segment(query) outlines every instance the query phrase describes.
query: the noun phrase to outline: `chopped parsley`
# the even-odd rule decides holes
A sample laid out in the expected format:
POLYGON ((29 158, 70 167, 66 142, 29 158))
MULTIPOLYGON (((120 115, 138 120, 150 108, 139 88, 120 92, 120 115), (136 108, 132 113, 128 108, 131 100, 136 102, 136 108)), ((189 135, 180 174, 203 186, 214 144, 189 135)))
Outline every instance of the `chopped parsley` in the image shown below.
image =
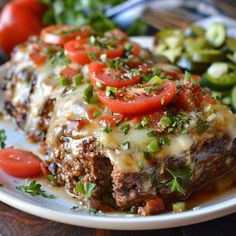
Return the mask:
POLYGON ((47 192, 40 187, 42 187, 41 184, 37 183, 36 180, 33 180, 29 185, 23 184, 25 185, 15 187, 20 191, 20 192, 30 194, 31 196, 35 196, 37 195, 47 198, 51 199, 55 199, 56 197, 55 195, 46 193, 47 192))
POLYGON ((98 81, 96 82, 96 86, 98 89, 102 89, 103 85, 104 84, 100 81, 98 81))
POLYGON ((160 151, 160 148, 159 141, 156 139, 152 141, 147 145, 147 149, 148 151, 153 153, 156 152, 160 151))
POLYGON ((70 209, 75 212, 78 212, 81 207, 79 206, 72 206, 70 209))
POLYGON ((53 185, 57 185, 57 180, 55 176, 53 175, 48 175, 47 178, 49 182, 53 185))
POLYGON ((130 129, 130 124, 128 123, 124 124, 123 123, 120 127, 120 131, 122 132, 123 135, 129 134, 128 133, 130 129))
POLYGON ((192 74, 187 71, 185 71, 184 77, 184 81, 191 81, 192 77, 192 74))
POLYGON ((104 132, 108 134, 108 133, 112 132, 112 128, 110 126, 106 126, 101 130, 104 132))
POLYGON ((117 88, 115 87, 109 87, 109 85, 106 89, 106 96, 110 98, 115 98, 115 93, 117 92, 117 88))
POLYGON ((75 189, 76 191, 81 194, 88 198, 90 198, 95 187, 96 187, 96 183, 92 183, 88 182, 85 183, 81 181, 80 181, 76 184, 75 189))
POLYGON ((96 118, 101 115, 101 112, 99 111, 95 111, 93 114, 93 118, 96 118))
POLYGON ((143 127, 147 127, 149 123, 149 121, 148 117, 144 116, 141 121, 142 128, 143 127))
POLYGON ((166 128, 170 126, 171 126, 172 122, 171 118, 167 116, 163 115, 165 116, 162 116, 161 120, 160 118, 160 122, 161 128, 165 129, 166 128))
POLYGON ((165 101, 165 97, 164 95, 161 99, 161 105, 164 105, 165 101))
POLYGON ((82 97, 86 103, 91 104, 97 103, 99 101, 96 94, 93 91, 93 87, 90 83, 84 90, 82 96, 82 97))
POLYGON ((202 133, 206 131, 209 127, 209 124, 205 121, 203 121, 203 120, 199 118, 197 121, 197 125, 196 128, 198 133, 202 133))
MULTIPOLYGON (((46 52, 48 53, 49 63, 53 65, 57 64, 59 62, 64 65, 66 66, 70 64, 70 59, 69 61, 68 57, 65 56, 64 49, 60 48, 56 50, 59 50, 55 53, 46 52)), ((51 50, 49 49, 48 49, 49 51, 51 50)), ((51 49, 52 51, 54 50, 52 49, 51 49)), ((55 48, 54 49, 55 51, 55 48)))
POLYGON ((129 150, 130 148, 130 142, 128 141, 124 142, 123 141, 122 146, 123 150, 129 150))
POLYGON ((0 129, 0 145, 1 149, 4 149, 6 147, 6 143, 5 143, 7 136, 6 138, 6 134, 4 129, 0 129))
POLYGON ((139 169, 142 170, 144 169, 144 165, 143 161, 139 161, 138 164, 139 169))
POLYGON ((82 84, 83 76, 82 74, 76 74, 78 75, 74 75, 72 78, 72 82, 74 86, 77 86, 82 84))
POLYGON ((171 175, 173 178, 170 182, 169 184, 172 192, 178 191, 180 193, 184 195, 185 195, 185 190, 182 186, 179 181, 180 180, 185 184, 186 184, 190 183, 191 179, 191 172, 189 168, 182 168, 184 169, 180 169, 176 171, 175 171, 168 169, 167 170, 171 175))
POLYGON ((66 86, 70 83, 69 82, 67 78, 63 76, 64 77, 60 77, 59 82, 61 86, 66 86))

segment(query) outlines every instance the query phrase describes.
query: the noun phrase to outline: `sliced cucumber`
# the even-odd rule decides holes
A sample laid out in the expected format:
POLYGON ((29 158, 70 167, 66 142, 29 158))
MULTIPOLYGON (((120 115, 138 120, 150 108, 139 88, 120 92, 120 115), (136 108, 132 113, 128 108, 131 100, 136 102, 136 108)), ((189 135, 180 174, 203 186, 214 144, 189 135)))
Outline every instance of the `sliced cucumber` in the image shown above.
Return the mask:
POLYGON ((165 39, 164 41, 167 46, 171 49, 175 49, 179 47, 183 44, 183 37, 179 36, 170 36, 166 38, 165 39))
POLYGON ((235 112, 236 110, 236 86, 234 86, 231 92, 231 104, 235 112))
POLYGON ((208 68, 209 64, 207 63, 201 63, 193 62, 188 54, 184 54, 180 56, 176 61, 177 66, 178 66, 184 70, 186 70, 190 72, 200 74, 204 72, 208 68))
POLYGON ((185 50, 189 52, 198 50, 203 49, 206 45, 207 44, 205 38, 199 37, 197 38, 186 38, 184 41, 184 46, 185 50))
POLYGON ((216 79, 220 77, 228 72, 229 68, 228 64, 223 62, 218 62, 214 63, 209 67, 207 71, 208 75, 209 75, 214 78, 216 78, 216 79))
POLYGON ((236 39, 232 38, 227 38, 226 43, 227 46, 229 50, 233 51, 231 52, 236 52, 236 39))
POLYGON ((156 32, 155 39, 155 44, 157 44, 157 45, 161 42, 166 41, 164 40, 168 37, 174 36, 183 38, 183 32, 180 30, 169 29, 165 29, 163 30, 162 30, 157 33, 156 32))
POLYGON ((202 63, 210 63, 216 61, 223 61, 225 58, 224 54, 219 50, 209 49, 202 49, 204 50, 195 51, 190 54, 191 56, 192 61, 202 63))
POLYGON ((178 56, 179 58, 179 56, 181 53, 183 49, 182 47, 178 47, 174 49, 169 49, 162 52, 161 54, 165 56, 166 56, 173 64, 178 56))
POLYGON ((189 27, 185 30, 185 35, 188 36, 203 36, 205 35, 205 31, 202 27, 195 25, 193 25, 189 27))
POLYGON ((228 89, 235 85, 236 83, 236 75, 235 73, 231 73, 225 74, 217 78, 213 77, 207 73, 206 72, 203 76, 207 81, 208 86, 213 89, 220 89, 218 90, 228 89))
POLYGON ((210 26, 210 27, 206 32, 206 38, 209 43, 213 46, 219 48, 217 47, 221 47, 224 43, 226 39, 226 28, 224 24, 220 23, 215 23, 210 26))
POLYGON ((231 62, 236 63, 236 51, 232 54, 227 54, 226 56, 231 62))

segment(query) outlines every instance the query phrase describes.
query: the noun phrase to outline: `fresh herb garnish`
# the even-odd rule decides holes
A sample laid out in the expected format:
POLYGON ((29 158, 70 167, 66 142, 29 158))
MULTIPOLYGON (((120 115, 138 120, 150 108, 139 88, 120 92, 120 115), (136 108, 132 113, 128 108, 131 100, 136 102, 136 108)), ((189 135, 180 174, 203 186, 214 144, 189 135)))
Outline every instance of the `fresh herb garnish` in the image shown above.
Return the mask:
POLYGON ((85 183, 81 181, 80 180, 77 184, 76 182, 75 190, 79 193, 83 195, 88 198, 90 198, 95 187, 96 187, 96 183, 85 182, 85 183))
POLYGON ((129 150, 130 148, 130 142, 128 141, 124 142, 123 141, 122 146, 123 150, 129 150))
POLYGON ((109 85, 106 89, 106 96, 110 98, 115 98, 115 93, 117 92, 117 88, 115 87, 109 87, 109 85))
POLYGON ((152 141, 147 145, 147 150, 152 153, 157 152, 161 149, 160 148, 159 141, 156 139, 152 141))
POLYGON ((100 81, 98 81, 96 82, 96 86, 98 89, 102 89, 103 85, 104 84, 100 81))
POLYGON ((65 77, 60 77, 59 82, 61 86, 66 86, 70 83, 68 83, 68 79, 65 77))
POLYGON ((42 187, 41 184, 37 183, 36 180, 33 180, 29 185, 23 184, 25 185, 18 186, 16 187, 20 192, 30 194, 31 196, 35 196, 37 195, 42 196, 46 198, 53 199, 57 198, 56 197, 55 195, 46 193, 47 192, 40 187, 42 187))
POLYGON ((168 169, 167 170, 171 175, 173 178, 169 184, 171 188, 172 193, 173 192, 177 191, 184 195, 185 194, 185 190, 182 186, 179 181, 180 180, 185 184, 186 184, 190 183, 191 179, 191 170, 188 168, 182 168, 184 169, 180 169, 176 171, 175 171, 168 169))
POLYGON ((108 134, 108 133, 112 132, 112 128, 110 126, 106 126, 101 130, 104 132, 108 134))
POLYGON ((83 79, 83 75, 81 74, 76 74, 78 75, 74 75, 72 78, 72 82, 74 86, 77 86, 82 84, 83 79))
POLYGON ((143 161, 139 161, 138 164, 139 169, 142 170, 144 169, 144 165, 143 161))
POLYGON ((93 87, 90 83, 84 90, 82 96, 82 97, 86 103, 91 104, 97 103, 99 101, 96 94, 93 91, 93 87))
POLYGON ((129 134, 128 133, 130 129, 130 124, 128 123, 124 124, 123 123, 120 127, 120 131, 122 132, 123 135, 129 134))
POLYGON ((95 111, 93 114, 93 118, 96 118, 101 115, 101 112, 99 111, 95 111))
POLYGON ((81 207, 79 206, 71 206, 73 207, 69 208, 75 212, 78 212, 81 207))
POLYGON ((6 147, 6 143, 5 143, 7 136, 6 138, 6 134, 4 129, 0 129, 0 145, 1 149, 4 149, 6 147))
POLYGON ((203 121, 203 120, 199 118, 197 121, 197 125, 196 128, 198 133, 202 133, 206 131, 209 127, 209 124, 205 121, 203 121))
POLYGON ((94 208, 89 208, 88 211, 89 214, 96 214, 100 212, 102 212, 94 208))
POLYGON ((53 185, 57 185, 57 180, 55 176, 53 175, 48 175, 47 178, 49 182, 53 185))
POLYGON ((162 117, 160 120, 161 129, 162 127, 164 129, 168 127, 172 124, 172 120, 170 119, 171 118, 165 115, 163 116, 162 117))

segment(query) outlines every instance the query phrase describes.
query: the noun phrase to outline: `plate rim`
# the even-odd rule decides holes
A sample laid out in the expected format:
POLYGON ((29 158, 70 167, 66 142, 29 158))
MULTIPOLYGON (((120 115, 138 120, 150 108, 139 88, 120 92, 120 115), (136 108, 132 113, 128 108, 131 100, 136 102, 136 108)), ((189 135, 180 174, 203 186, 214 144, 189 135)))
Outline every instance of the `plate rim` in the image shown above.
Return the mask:
POLYGON ((72 225, 92 228, 96 228, 114 230, 143 230, 160 229, 178 227, 203 222, 217 218, 236 212, 236 197, 225 201, 201 208, 180 213, 169 213, 160 215, 152 216, 139 216, 133 215, 129 217, 115 216, 104 215, 104 216, 99 215, 95 215, 73 214, 46 208, 42 206, 32 204, 4 192, 0 190, 0 201, 19 210, 26 212, 39 217, 58 222, 72 225))
MULTIPOLYGON (((42 205, 36 205, 32 204, 10 194, 0 190, 0 201, 8 205, 17 209, 42 218, 62 223, 78 226, 93 228, 107 229, 114 230, 143 230, 160 229, 178 227, 198 223, 203 222, 217 218, 236 212, 236 197, 220 202, 216 203, 197 209, 175 214, 171 213, 153 216, 138 216, 122 217, 122 215, 114 216, 104 215, 86 215, 78 213, 69 213, 52 209, 47 208, 42 205)), ((138 40, 144 40, 144 38, 150 42, 151 37, 134 37, 138 40)), ((4 72, 0 70, 0 74, 4 72)))

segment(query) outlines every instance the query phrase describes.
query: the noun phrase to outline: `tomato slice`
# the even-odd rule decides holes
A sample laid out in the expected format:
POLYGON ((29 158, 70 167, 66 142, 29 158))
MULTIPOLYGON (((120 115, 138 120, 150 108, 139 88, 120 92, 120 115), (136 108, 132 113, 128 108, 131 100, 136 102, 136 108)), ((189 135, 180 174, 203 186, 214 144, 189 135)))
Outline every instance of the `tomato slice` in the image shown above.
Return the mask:
POLYGON ((117 70, 109 68, 106 64, 96 61, 90 63, 88 69, 89 67, 89 78, 93 85, 96 86, 97 82, 101 82, 104 86, 101 87, 103 88, 106 86, 116 87, 119 88, 139 83, 142 78, 144 73, 148 71, 148 67, 146 64, 132 65, 132 63, 126 65, 122 65, 122 68, 121 68, 117 70))
POLYGON ((53 44, 64 45, 65 43, 78 37, 79 38, 84 38, 89 37, 89 36, 91 33, 91 28, 88 26, 84 26, 80 29, 77 27, 66 25, 55 25, 44 28, 43 31, 42 29, 40 36, 42 40, 46 43, 53 44))
MULTIPOLYGON (((184 73, 180 72, 167 71, 163 71, 167 77, 168 77, 174 80, 180 80, 184 79, 185 75, 184 73)), ((191 78, 195 81, 200 81, 200 76, 196 75, 192 75, 191 78)))
MULTIPOLYGON (((102 48, 97 45, 93 45, 89 44, 89 40, 90 39, 86 38, 85 39, 75 40, 69 41, 69 42, 65 44, 65 53, 70 60, 78 64, 82 65, 87 64, 91 61, 90 56, 93 55, 97 57, 100 57, 103 53, 104 55, 105 53, 108 58, 114 58, 119 57, 123 54, 124 50, 124 46, 121 44, 117 44, 110 48, 102 48)), ((111 46, 113 45, 109 45, 109 47, 111 46)))
POLYGON ((7 148, 0 151, 0 167, 7 173, 12 176, 23 178, 26 178, 35 176, 40 174, 41 172, 41 160, 35 155, 31 152, 19 149, 9 148, 7 148))
POLYGON ((176 89, 174 81, 164 80, 160 86, 160 88, 154 93, 148 94, 145 90, 148 88, 136 88, 132 87, 125 90, 123 89, 117 92, 114 98, 107 97, 105 91, 99 91, 98 96, 101 102, 108 106, 112 111, 121 113, 122 114, 137 114, 149 112, 155 110, 157 110, 171 102, 175 95, 176 89))

